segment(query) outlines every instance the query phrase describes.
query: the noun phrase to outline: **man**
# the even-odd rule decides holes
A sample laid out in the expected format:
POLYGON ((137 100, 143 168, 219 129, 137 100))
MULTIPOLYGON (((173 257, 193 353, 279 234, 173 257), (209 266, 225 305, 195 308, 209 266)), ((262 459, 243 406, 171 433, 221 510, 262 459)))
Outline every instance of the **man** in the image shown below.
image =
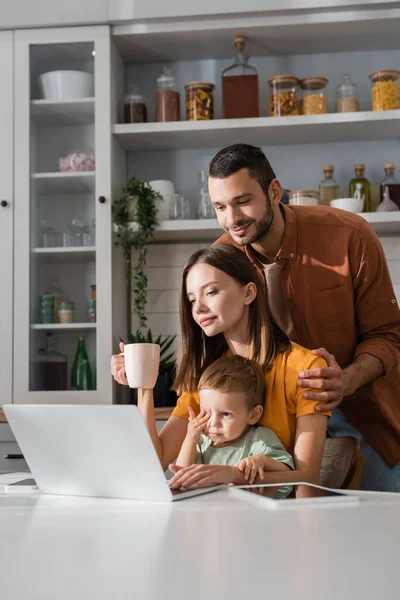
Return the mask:
POLYGON ((285 206, 281 203, 282 189, 268 160, 260 149, 246 144, 236 144, 219 151, 209 165, 209 192, 219 223, 226 233, 216 243, 233 243, 242 249, 265 278, 270 309, 276 321, 290 338, 326 359, 329 368, 299 372, 299 386, 315 388, 315 393, 303 393, 308 399, 321 399, 320 410, 335 409, 327 428, 331 435, 349 435, 362 439, 361 446, 365 461, 361 488, 400 492, 400 315, 383 250, 378 238, 365 220, 354 214, 322 206, 314 207, 285 206))

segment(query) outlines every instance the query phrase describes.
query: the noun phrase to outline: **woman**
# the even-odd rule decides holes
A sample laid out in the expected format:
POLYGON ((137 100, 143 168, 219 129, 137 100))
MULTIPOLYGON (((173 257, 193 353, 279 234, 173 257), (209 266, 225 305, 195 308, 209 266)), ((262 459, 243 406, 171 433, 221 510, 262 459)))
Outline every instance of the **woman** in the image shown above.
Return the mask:
MULTIPOLYGON (((297 388, 298 373, 311 368, 327 366, 325 361, 304 348, 290 341, 272 320, 257 272, 244 253, 232 246, 220 245, 195 252, 189 259, 183 271, 180 302, 181 334, 175 388, 183 392, 171 416, 159 435, 156 431, 152 390, 141 390, 138 403, 164 470, 177 458, 187 430, 188 406, 199 411, 199 397, 195 391, 201 374, 206 367, 224 354, 239 354, 256 361, 263 368, 266 378, 266 394, 264 410, 259 425, 272 429, 278 436, 287 450, 293 455, 295 471, 285 474, 288 482, 304 481, 318 483, 327 425, 327 413, 316 413, 315 409, 318 403, 303 398, 304 388, 297 388)), ((195 487, 224 483, 224 467, 216 465, 194 465, 181 470, 175 466, 170 467, 176 473, 174 481, 183 487, 195 487)), ((127 385, 123 355, 114 355, 111 362, 112 374, 117 382, 127 385)), ((277 472, 265 473, 265 483, 281 482, 282 474, 277 472)))

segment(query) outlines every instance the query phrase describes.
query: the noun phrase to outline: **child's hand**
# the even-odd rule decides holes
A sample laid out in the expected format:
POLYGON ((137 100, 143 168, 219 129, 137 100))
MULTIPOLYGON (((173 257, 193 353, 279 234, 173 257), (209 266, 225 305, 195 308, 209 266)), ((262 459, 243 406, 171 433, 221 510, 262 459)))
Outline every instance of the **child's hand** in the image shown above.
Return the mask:
POLYGON ((200 413, 196 416, 192 408, 190 406, 188 407, 189 413, 189 420, 187 432, 187 437, 189 437, 191 441, 197 444, 199 442, 201 433, 205 428, 211 415, 207 414, 204 409, 200 408, 200 413))
POLYGON ((259 481, 264 481, 264 456, 260 455, 256 455, 254 456, 250 456, 241 460, 237 465, 238 469, 243 473, 243 477, 250 483, 248 484, 253 484, 258 474, 259 481))

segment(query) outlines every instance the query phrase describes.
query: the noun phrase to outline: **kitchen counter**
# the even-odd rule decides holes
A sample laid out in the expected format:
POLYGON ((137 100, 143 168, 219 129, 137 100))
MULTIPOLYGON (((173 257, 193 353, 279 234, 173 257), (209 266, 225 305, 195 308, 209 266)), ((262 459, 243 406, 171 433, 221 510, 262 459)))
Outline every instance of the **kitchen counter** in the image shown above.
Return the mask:
POLYGON ((0 477, 0 597, 10 600, 26 600, 36 598, 43 600, 108 600, 114 598, 121 600, 201 600, 259 598, 295 598, 313 600, 337 600, 343 598, 354 600, 372 600, 398 597, 398 560, 400 545, 398 530, 400 519, 400 495, 364 494, 367 500, 358 507, 303 508, 290 511, 275 511, 253 506, 232 498, 226 490, 199 497, 172 503, 159 503, 32 494, 12 495, 2 493, 1 484, 12 480, 10 475, 0 477))

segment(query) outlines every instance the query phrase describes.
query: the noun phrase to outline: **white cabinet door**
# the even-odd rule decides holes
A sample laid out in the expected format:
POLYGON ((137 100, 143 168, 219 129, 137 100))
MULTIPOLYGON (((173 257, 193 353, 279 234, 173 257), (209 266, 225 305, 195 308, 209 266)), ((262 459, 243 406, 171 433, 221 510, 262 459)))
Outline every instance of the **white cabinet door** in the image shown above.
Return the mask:
POLYGON ((12 399, 12 359, 13 293, 13 213, 14 209, 13 186, 13 36, 12 32, 0 32, 0 79, 2 83, 2 92, 0 96, 0 163, 1 167, 0 188, 0 330, 0 382, 1 386, 0 399, 0 404, 10 403, 12 399))
POLYGON ((241 0, 204 0, 198 3, 185 0, 170 0, 164 3, 157 0, 109 0, 110 21, 141 19, 214 15, 245 13, 276 11, 280 13, 289 10, 313 10, 356 7, 360 9, 364 7, 369 8, 383 4, 398 4, 397 0, 280 0, 278 4, 273 0, 249 0, 245 3, 241 0))
POLYGON ((112 348, 111 337, 111 258, 112 254, 111 223, 111 173, 110 39, 108 26, 17 31, 15 37, 15 253, 14 402, 65 403, 111 403, 112 391, 109 363, 112 348), (79 73, 68 77, 62 98, 55 98, 56 85, 51 75, 50 87, 41 88, 41 74, 56 71, 85 72, 85 90, 81 90, 82 81, 79 73), (73 367, 78 341, 83 336, 90 368, 84 360, 75 378, 73 367), (94 293, 96 297, 95 316, 91 310, 94 293), (78 88, 82 91, 84 97, 76 97, 78 88))
POLYGON ((18 0, 14 2, 0 2, 0 25, 2 29, 37 27, 67 25, 93 24, 108 23, 108 0, 68 0, 68 3, 64 0, 18 0))

